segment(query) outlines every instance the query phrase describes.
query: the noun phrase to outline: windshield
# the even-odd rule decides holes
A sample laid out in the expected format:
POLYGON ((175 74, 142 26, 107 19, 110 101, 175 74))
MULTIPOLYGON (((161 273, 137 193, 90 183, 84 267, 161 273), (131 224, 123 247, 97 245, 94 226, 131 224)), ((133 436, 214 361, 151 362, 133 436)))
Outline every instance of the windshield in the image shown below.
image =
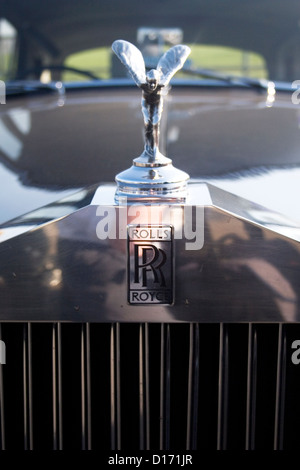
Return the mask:
POLYGON ((112 0, 108 2, 99 0, 48 0, 42 2, 38 0, 4 0, 0 22, 0 79, 5 81, 16 80, 38 80, 44 83, 60 80, 64 82, 126 78, 126 71, 111 51, 111 43, 116 39, 124 39, 133 43, 142 51, 147 68, 154 68, 163 52, 173 45, 183 43, 190 46, 191 53, 183 71, 176 78, 198 79, 209 75, 210 70, 225 76, 229 75, 291 82, 300 78, 300 50, 298 46, 300 35, 300 5, 298 0, 250 0, 199 0, 183 2, 179 0, 153 0, 149 3, 136 0, 112 0))

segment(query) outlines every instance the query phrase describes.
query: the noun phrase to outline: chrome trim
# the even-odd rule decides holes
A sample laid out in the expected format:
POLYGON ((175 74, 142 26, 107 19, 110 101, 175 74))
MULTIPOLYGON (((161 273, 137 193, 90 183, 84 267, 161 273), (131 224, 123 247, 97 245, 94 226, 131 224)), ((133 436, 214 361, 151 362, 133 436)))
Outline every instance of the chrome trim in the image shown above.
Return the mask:
POLYGON ((140 450, 150 450, 150 404, 149 361, 149 337, 148 324, 139 324, 139 420, 140 418, 139 429, 140 433, 139 440, 139 446, 140 450))
POLYGON ((229 348, 228 325, 220 322, 220 331, 219 354, 219 370, 218 403, 218 411, 217 434, 217 450, 226 450, 227 445, 228 411, 228 398, 229 376, 229 348))
POLYGON ((199 387, 199 359, 200 350, 199 323, 190 323, 189 354, 189 364, 188 387, 187 419, 187 427, 186 450, 193 450, 197 449, 198 423, 199 387))
MULTIPOLYGON (((128 325, 124 324, 91 324, 91 355, 93 399, 90 416, 93 433, 92 448, 97 450, 100 441, 102 449, 121 450, 144 448, 167 450, 172 449, 200 450, 218 448, 238 449, 285 448, 297 447, 300 432, 294 424, 299 408, 295 391, 299 380, 295 366, 290 360, 289 347, 300 326, 283 324, 218 325, 193 323, 187 324, 143 324, 128 325), (249 421, 249 403, 253 396, 258 404, 251 407, 251 416, 249 421), (252 361, 252 385, 249 391, 249 365, 252 361), (112 373, 114 383, 110 391, 110 377, 112 373), (254 415, 256 419, 256 428, 250 421, 254 415), (110 443, 110 425, 114 435, 110 443), (248 432, 249 446, 245 441, 248 432), (110 423, 110 412, 114 410, 110 423)), ((32 324, 32 405, 33 418, 31 430, 35 449, 82 448, 82 397, 80 391, 83 384, 82 363, 80 359, 85 353, 90 338, 86 333, 86 324, 50 324, 32 324), (56 439, 51 440, 53 411, 56 418, 56 439), (42 362, 33 355, 43 341, 42 362), (55 389, 54 397, 57 401, 54 407, 48 392, 52 383, 55 389), (57 365, 61 363, 61 372, 57 367, 51 372, 51 356, 57 365), (64 412, 59 418, 59 409, 64 412), (64 441, 62 437, 62 417, 64 441)), ((23 368, 23 345, 28 352, 28 322, 18 325, 12 323, 1 324, 3 336, 10 351, 14 349, 8 364, 12 369, 4 370, 2 386, 5 394, 5 420, 2 424, 2 446, 11 449, 29 448, 28 432, 29 414, 24 428, 24 412, 28 412, 29 398, 18 400, 21 385, 21 399, 24 369, 28 373, 28 362, 23 368)), ((88 389, 85 385, 85 403, 87 404, 88 389)), ((26 379, 26 392, 31 383, 26 379)))
POLYGON ((61 330, 61 323, 54 323, 52 326, 52 398, 53 420, 53 450, 63 450, 63 421, 62 398, 62 357, 61 330))
POLYGON ((28 323, 23 325, 23 381, 24 419, 24 450, 33 450, 33 419, 32 396, 32 361, 31 338, 31 325, 32 324, 28 323))
POLYGON ((145 322, 175 322, 179 321, 214 322, 248 322, 275 321, 300 322, 299 285, 300 253, 300 226, 282 216, 211 185, 200 184, 189 184, 189 200, 184 206, 176 203, 152 205, 147 201, 133 205, 115 205, 114 200, 115 185, 99 187, 90 204, 83 207, 66 216, 38 226, 34 229, 0 243, 1 274, 0 293, 0 321, 22 321, 145 322), (175 237, 175 262, 177 267, 175 274, 175 301, 173 305, 137 305, 133 308, 127 304, 126 261, 126 228, 138 207, 145 214, 153 209, 155 218, 165 214, 173 219, 174 231, 182 234, 181 238, 175 237), (186 249, 191 242, 185 233, 185 224, 191 227, 196 215, 203 242, 195 249, 186 249), (116 236, 99 239, 98 224, 108 213, 113 226, 117 229, 116 236), (255 295, 259 288, 261 296, 255 295))
POLYGON ((160 450, 169 450, 170 446, 170 394, 171 366, 171 345, 170 324, 161 324, 161 348, 160 371, 160 446, 160 450))
POLYGON ((256 414, 256 406, 257 384, 257 332, 256 325, 250 323, 248 327, 248 353, 247 376, 247 393, 246 416, 246 439, 245 450, 253 450, 255 447, 256 414))
POLYGON ((120 323, 111 324, 110 347, 110 389, 111 419, 111 450, 121 450, 121 391, 120 368, 120 323))
POLYGON ((281 323, 278 326, 278 344, 277 367, 276 389, 275 410, 275 419, 274 442, 274 450, 283 450, 284 430, 285 402, 286 378, 287 347, 286 330, 286 326, 281 323))
POLYGON ((116 176, 117 187, 116 196, 116 201, 125 196, 133 200, 140 197, 149 197, 172 198, 176 201, 184 200, 186 191, 186 185, 189 178, 188 174, 173 167, 172 160, 161 154, 159 150, 159 142, 160 124, 163 107, 163 96, 167 94, 169 82, 173 76, 183 65, 190 52, 190 48, 182 45, 177 45, 168 50, 160 59, 156 68, 146 72, 145 63, 141 52, 132 44, 123 40, 117 40, 112 45, 112 49, 125 66, 135 82, 142 90, 142 110, 145 129, 144 134, 145 146, 142 154, 133 160, 133 166, 129 169, 124 171, 116 176))
POLYGON ((82 450, 90 450, 92 442, 91 417, 91 376, 90 353, 90 327, 89 323, 81 324, 81 420, 82 430, 81 434, 82 450))

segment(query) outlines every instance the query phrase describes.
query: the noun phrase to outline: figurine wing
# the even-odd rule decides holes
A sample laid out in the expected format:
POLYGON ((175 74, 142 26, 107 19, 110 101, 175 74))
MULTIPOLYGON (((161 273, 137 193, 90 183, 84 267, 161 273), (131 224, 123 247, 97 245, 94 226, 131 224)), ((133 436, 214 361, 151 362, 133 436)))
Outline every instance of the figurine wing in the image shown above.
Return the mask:
POLYGON ((188 46, 180 45, 176 45, 167 51, 161 58, 158 63, 157 68, 160 74, 160 78, 159 85, 166 86, 177 71, 182 68, 183 65, 191 51, 191 50, 188 46))
POLYGON ((122 40, 117 40, 112 43, 112 48, 114 52, 125 66, 134 80, 138 86, 140 86, 146 83, 146 78, 145 65, 143 57, 139 49, 138 49, 132 44, 126 41, 122 40))

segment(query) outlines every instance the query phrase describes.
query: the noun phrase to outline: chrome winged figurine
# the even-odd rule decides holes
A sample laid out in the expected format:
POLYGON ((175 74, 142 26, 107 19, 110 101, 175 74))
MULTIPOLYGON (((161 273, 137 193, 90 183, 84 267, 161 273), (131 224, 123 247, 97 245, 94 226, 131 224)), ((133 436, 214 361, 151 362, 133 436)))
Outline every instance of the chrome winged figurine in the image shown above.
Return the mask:
POLYGON ((180 179, 186 182, 188 175, 181 171, 174 168, 171 160, 161 154, 158 147, 159 141, 159 128, 163 107, 163 95, 166 95, 169 89, 169 82, 173 76, 183 65, 191 51, 189 47, 184 45, 177 45, 171 48, 159 59, 157 67, 147 72, 144 60, 142 54, 139 49, 132 44, 124 40, 115 40, 112 45, 112 49, 125 66, 135 82, 142 91, 142 111, 144 119, 145 131, 145 146, 144 151, 141 156, 133 161, 134 165, 132 168, 118 175, 116 179, 119 186, 119 192, 122 192, 122 186, 125 194, 125 186, 130 192, 130 187, 138 187, 138 183, 148 189, 165 191, 169 184, 170 188, 179 183, 180 179), (170 181, 163 181, 167 178, 163 175, 162 167, 168 166, 170 181), (152 180, 152 186, 146 184, 146 180, 152 180), (143 167, 143 172, 137 172, 139 167, 143 167), (135 176, 139 178, 139 182, 134 180, 135 176))
POLYGON ((145 63, 141 52, 132 44, 123 40, 117 40, 112 45, 112 49, 126 67, 132 77, 138 86, 143 90, 142 101, 142 110, 144 118, 145 128, 145 143, 147 151, 154 155, 158 145, 159 124, 163 107, 163 92, 167 93, 167 87, 172 77, 183 65, 190 52, 190 47, 182 45, 177 45, 168 50, 160 59, 156 69, 153 69, 146 73, 145 63))

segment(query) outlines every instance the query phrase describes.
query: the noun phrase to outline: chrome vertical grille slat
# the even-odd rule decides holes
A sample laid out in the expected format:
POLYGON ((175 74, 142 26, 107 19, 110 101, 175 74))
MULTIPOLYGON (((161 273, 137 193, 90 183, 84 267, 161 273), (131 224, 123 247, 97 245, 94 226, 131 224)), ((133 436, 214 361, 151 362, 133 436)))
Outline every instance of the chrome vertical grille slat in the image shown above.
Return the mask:
POLYGON ((221 322, 220 327, 219 357, 219 379, 218 402, 218 413, 217 436, 217 450, 226 450, 227 444, 227 431, 228 401, 228 378, 229 358, 228 343, 229 339, 228 330, 228 325, 221 322))
POLYGON ((146 446, 146 450, 150 450, 150 385, 149 362, 149 335, 148 324, 145 324, 145 381, 146 385, 145 390, 145 398, 146 420, 146 446))
POLYGON ((188 388, 187 420, 187 433, 186 450, 195 450, 197 447, 198 421, 198 405, 199 383, 199 324, 194 324, 190 324, 189 365, 188 388))
MULTIPOLYGON (((1 450, 5 450, 5 425, 4 408, 5 410, 4 403, 4 399, 3 378, 3 369, 2 371, 3 364, 0 364, 0 448, 1 450)), ((0 323, 0 342, 2 339, 2 326, 0 323)))
POLYGON ((31 337, 31 323, 27 323, 23 325, 23 392, 24 426, 24 450, 33 450, 33 426, 32 403, 32 360, 31 337))
POLYGON ((61 342, 61 323, 55 323, 52 327, 52 396, 53 404, 52 402, 53 412, 53 450, 63 450, 63 426, 62 403, 62 365, 61 342))
POLYGON ((170 444, 170 392, 171 358, 171 349, 170 326, 169 324, 161 324, 161 355, 160 388, 160 450, 169 450, 170 444))
POLYGON ((149 391, 149 347, 148 324, 140 324, 139 329, 139 409, 140 431, 139 446, 140 450, 149 450, 150 446, 150 414, 149 391))
POLYGON ((286 327, 281 322, 278 327, 278 345, 277 368, 276 390, 275 413, 275 419, 274 442, 274 450, 283 450, 284 427, 285 405, 286 372, 286 327))
POLYGON ((164 357, 164 353, 165 348, 164 341, 164 326, 162 323, 161 328, 161 342, 160 346, 161 350, 160 363, 160 450, 163 449, 164 445, 164 361, 165 363, 164 357))
POLYGON ((91 450, 91 382, 90 359, 90 327, 89 323, 85 323, 81 325, 81 423, 82 427, 81 430, 82 450, 91 450))
POLYGON ((111 325, 110 346, 110 375, 111 391, 110 389, 111 397, 111 450, 121 450, 121 393, 120 370, 120 324, 116 323, 111 325))
POLYGON ((246 442, 245 446, 246 450, 253 450, 255 447, 255 429, 256 407, 256 400, 257 368, 257 336, 256 325, 250 323, 248 329, 248 350, 247 373, 247 398, 246 421, 246 442))
POLYGON ((140 423, 139 427, 140 433, 139 446, 140 450, 144 450, 144 424, 145 420, 144 389, 145 385, 144 380, 144 355, 143 334, 142 325, 140 325, 139 334, 139 413, 140 423))

